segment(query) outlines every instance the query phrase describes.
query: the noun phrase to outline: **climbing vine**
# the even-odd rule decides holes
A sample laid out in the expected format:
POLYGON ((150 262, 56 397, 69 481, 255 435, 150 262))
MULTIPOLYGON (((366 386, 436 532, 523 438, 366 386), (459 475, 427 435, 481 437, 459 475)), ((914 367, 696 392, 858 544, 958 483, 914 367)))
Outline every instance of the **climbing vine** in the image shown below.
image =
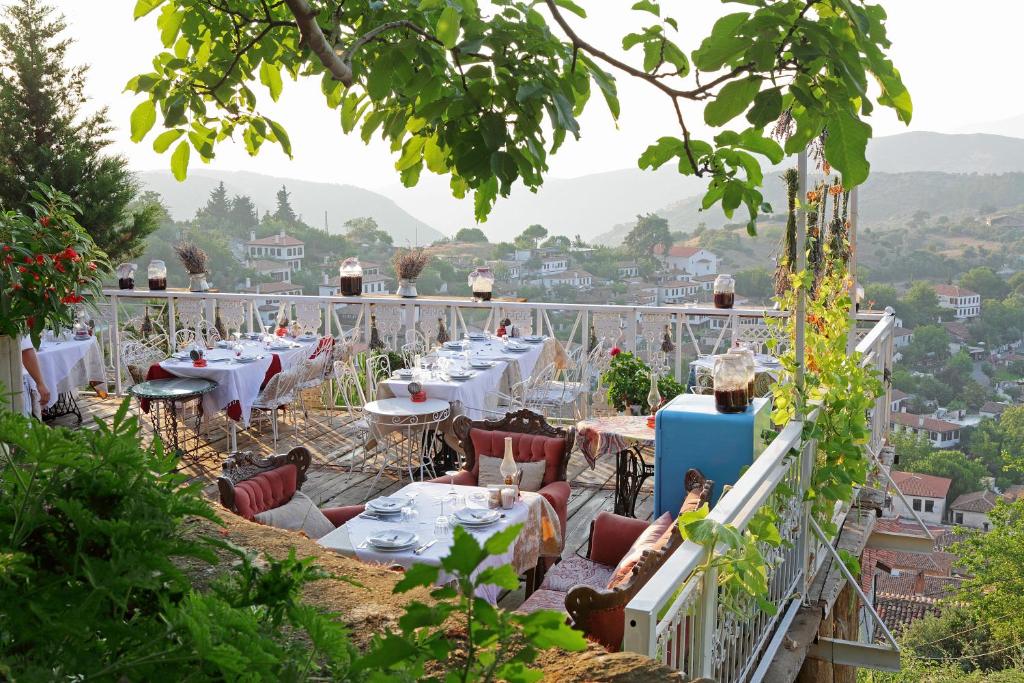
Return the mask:
MULTIPOLYGON (((837 531, 832 520, 837 504, 852 500, 854 487, 865 483, 870 463, 865 449, 871 435, 868 414, 883 387, 875 370, 861 366, 861 353, 847 354, 851 281, 847 267, 849 250, 845 194, 841 188, 830 192, 838 206, 842 194, 843 210, 834 212, 832 221, 820 221, 816 244, 808 244, 808 250, 821 249, 821 263, 816 273, 810 269, 788 273, 789 285, 777 299, 781 309, 795 311, 799 292, 806 292, 804 386, 797 385, 796 316, 768 319, 767 324, 774 330, 768 347, 780 360, 783 372, 772 388, 772 423, 779 427, 820 407, 816 421, 805 420, 801 442, 790 456, 796 458, 806 443, 817 441, 816 461, 802 502, 810 503, 812 517, 828 535, 837 531), (820 229, 827 225, 831 234, 826 237, 820 229)), ((700 570, 716 569, 721 603, 732 612, 749 615, 754 605, 771 614, 778 608, 769 598, 769 571, 782 555, 777 549, 791 547, 792 528, 783 523, 785 512, 790 511, 798 493, 781 483, 769 499, 753 516, 743 531, 707 518, 708 508, 680 516, 679 525, 683 537, 703 545, 710 551, 700 570)), ((815 204, 829 188, 822 187, 808 199, 815 204)))

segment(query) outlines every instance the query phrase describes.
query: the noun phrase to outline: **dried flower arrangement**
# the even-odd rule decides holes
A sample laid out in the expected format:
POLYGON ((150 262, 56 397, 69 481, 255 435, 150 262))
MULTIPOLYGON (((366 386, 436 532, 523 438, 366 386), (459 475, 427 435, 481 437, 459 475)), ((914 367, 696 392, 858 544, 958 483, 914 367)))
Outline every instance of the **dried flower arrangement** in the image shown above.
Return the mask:
POLYGON ((404 249, 397 252, 392 259, 392 264, 399 279, 415 280, 422 272, 429 260, 429 254, 421 247, 411 249, 404 249))
POLYGON ((202 249, 192 242, 186 241, 181 241, 174 245, 175 252, 187 272, 191 275, 205 274, 207 272, 208 256, 202 249))

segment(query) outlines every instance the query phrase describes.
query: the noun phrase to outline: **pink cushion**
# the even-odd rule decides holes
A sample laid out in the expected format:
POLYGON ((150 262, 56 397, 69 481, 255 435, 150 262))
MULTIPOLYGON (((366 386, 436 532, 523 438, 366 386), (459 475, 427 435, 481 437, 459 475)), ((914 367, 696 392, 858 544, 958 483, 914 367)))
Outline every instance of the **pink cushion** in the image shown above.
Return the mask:
POLYGON ((607 586, 610 590, 628 581, 633 569, 643 556, 644 551, 651 550, 658 550, 666 544, 670 535, 665 532, 670 531, 674 521, 670 513, 666 512, 652 523, 636 540, 614 570, 607 586))
POLYGON ((520 613, 531 613, 540 610, 565 611, 565 593, 558 591, 554 591, 541 588, 533 592, 530 597, 525 600, 516 611, 520 613))
POLYGON ((235 485, 235 504, 238 514, 247 519, 252 520, 256 514, 285 504, 291 499, 297 488, 297 467, 290 463, 259 474, 235 485))
POLYGON ((597 589, 603 589, 608 584, 614 568, 577 556, 572 556, 561 561, 548 570, 540 587, 542 589, 566 592, 578 585, 585 585, 597 589))
POLYGON ((561 463, 566 455, 564 451, 565 443, 564 439, 546 436, 477 429, 471 429, 470 436, 477 458, 472 472, 478 477, 479 469, 479 456, 486 455, 500 457, 504 456, 504 437, 512 436, 513 456, 517 462, 531 462, 543 460, 547 463, 542 485, 547 485, 558 479, 561 463))

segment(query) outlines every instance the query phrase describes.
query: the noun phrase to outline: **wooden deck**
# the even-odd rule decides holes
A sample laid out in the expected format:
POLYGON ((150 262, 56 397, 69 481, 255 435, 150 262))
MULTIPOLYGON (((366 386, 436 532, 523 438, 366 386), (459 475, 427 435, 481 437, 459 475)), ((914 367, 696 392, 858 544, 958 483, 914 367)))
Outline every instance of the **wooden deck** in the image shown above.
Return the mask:
MULTIPOLYGON (((342 417, 318 409, 309 411, 308 419, 304 419, 300 412, 279 423, 280 431, 276 452, 283 452, 300 445, 308 448, 312 455, 312 463, 302 490, 322 508, 363 503, 369 494, 369 487, 377 472, 376 461, 361 462, 362 448, 346 437, 342 417)), ((563 556, 571 556, 582 544, 584 553, 591 520, 602 510, 613 510, 615 475, 615 464, 612 458, 602 458, 592 470, 580 451, 572 453, 568 469, 571 492, 568 507, 567 533, 563 556)), ((204 436, 206 442, 195 462, 185 463, 184 471, 207 482, 204 491, 212 500, 217 501, 216 478, 229 447, 227 422, 220 416, 214 418, 204 436)), ((255 419, 250 429, 238 432, 238 449, 252 451, 265 456, 275 452, 269 422, 258 423, 255 419)), ((84 390, 78 401, 83 415, 82 428, 89 428, 95 418, 107 419, 118 409, 121 399, 114 397, 102 399, 84 390)), ((394 472, 385 471, 373 494, 382 495, 398 490, 407 483, 407 478, 400 481, 394 472)), ((637 501, 637 517, 650 518, 653 506, 653 494, 649 480, 637 501)), ((151 440, 153 431, 150 419, 139 411, 134 400, 130 409, 140 415, 145 439, 151 440)), ((514 608, 523 600, 522 588, 503 597, 501 605, 514 608)), ((56 419, 53 424, 75 428, 77 424, 73 415, 56 419)))

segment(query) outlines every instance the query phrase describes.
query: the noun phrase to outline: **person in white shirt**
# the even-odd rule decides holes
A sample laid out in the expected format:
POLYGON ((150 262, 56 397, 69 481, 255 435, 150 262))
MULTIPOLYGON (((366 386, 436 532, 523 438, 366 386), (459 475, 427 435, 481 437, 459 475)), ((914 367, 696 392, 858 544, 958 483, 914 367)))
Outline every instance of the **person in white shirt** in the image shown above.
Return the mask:
POLYGON ((29 337, 25 336, 21 341, 22 364, 35 383, 40 400, 40 405, 45 406, 49 404, 50 398, 50 392, 44 380, 40 369, 36 352, 29 337))

